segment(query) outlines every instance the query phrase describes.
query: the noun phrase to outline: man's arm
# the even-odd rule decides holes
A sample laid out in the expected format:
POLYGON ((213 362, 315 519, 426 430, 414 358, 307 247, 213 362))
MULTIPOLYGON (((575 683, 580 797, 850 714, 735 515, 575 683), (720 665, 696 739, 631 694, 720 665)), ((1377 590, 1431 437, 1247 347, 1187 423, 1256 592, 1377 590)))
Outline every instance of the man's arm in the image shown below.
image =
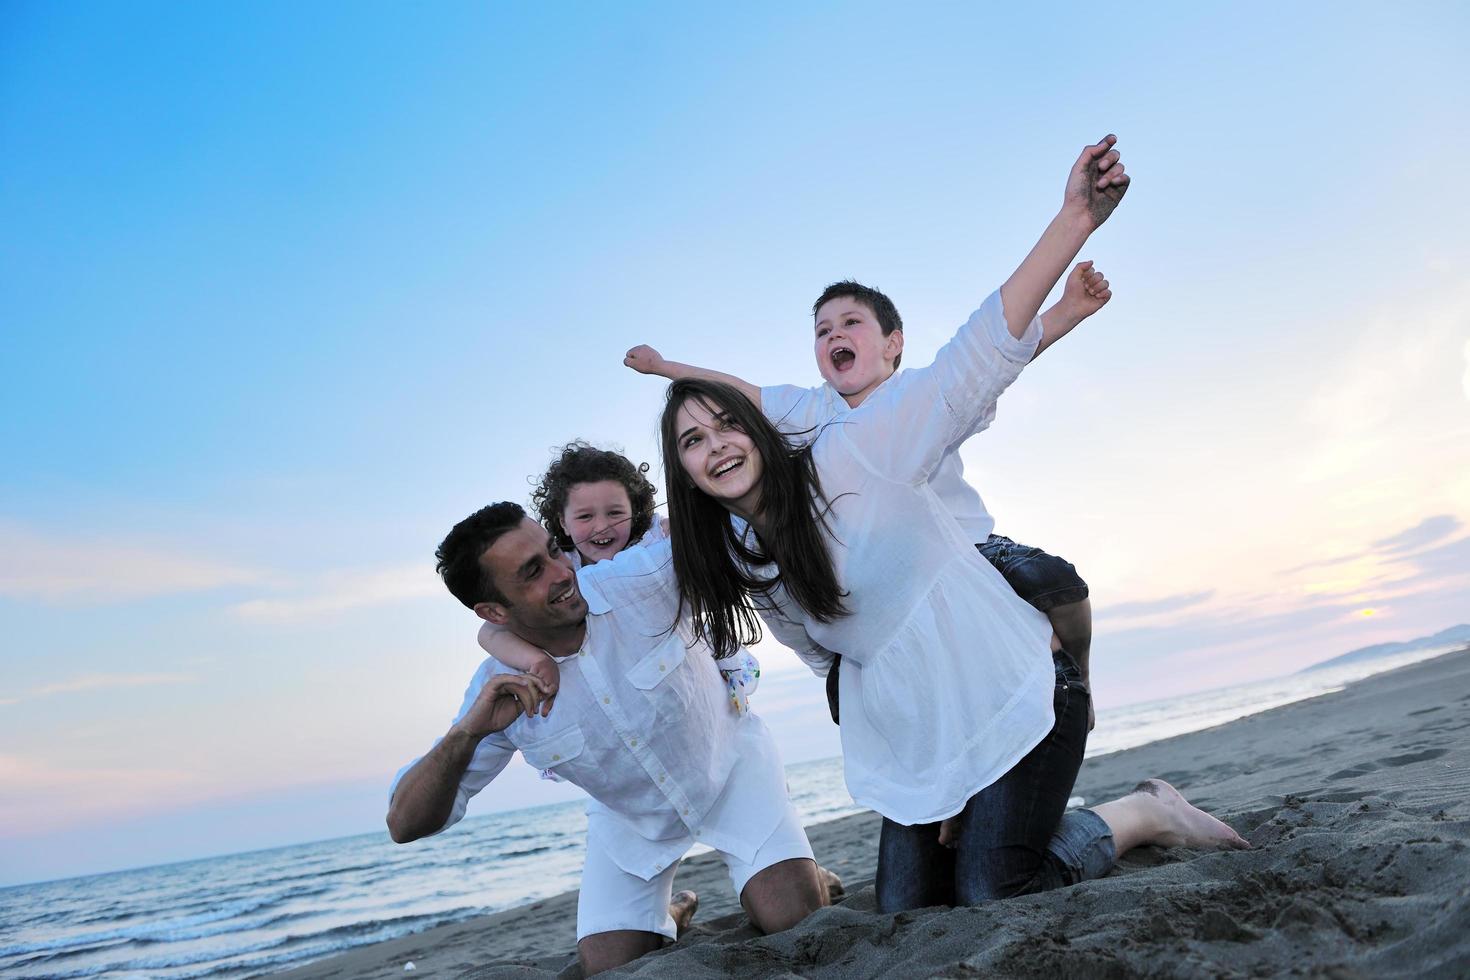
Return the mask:
POLYGON ((761 405, 761 389, 737 377, 709 369, 667 360, 655 349, 647 345, 640 345, 628 350, 623 363, 639 373, 656 375, 672 381, 690 378, 725 383, 738 389, 759 409, 761 405))
MULTIPOLYGON (((505 730, 523 711, 527 717, 533 716, 545 693, 540 681, 529 675, 496 674, 484 685, 472 705, 432 750, 403 774, 394 790, 387 816, 387 823, 391 838, 398 843, 406 843, 437 832, 444 827, 453 813, 461 781, 484 736, 505 730)), ((499 768, 509 761, 511 753, 507 752, 499 768)))
POLYGON ((1098 143, 1084 149, 1069 174, 1062 207, 1031 251, 1000 290, 1008 329, 1013 337, 1021 339, 1050 292, 1091 234, 1108 218, 1126 191, 1129 181, 1114 145, 1117 138, 1110 134, 1098 143))
POLYGON ((1112 297, 1108 282, 1100 271, 1095 270, 1092 260, 1076 264, 1068 275, 1062 298, 1052 307, 1041 315, 1042 336, 1033 360, 1051 345, 1065 336, 1075 327, 1088 317, 1099 311, 1112 297))

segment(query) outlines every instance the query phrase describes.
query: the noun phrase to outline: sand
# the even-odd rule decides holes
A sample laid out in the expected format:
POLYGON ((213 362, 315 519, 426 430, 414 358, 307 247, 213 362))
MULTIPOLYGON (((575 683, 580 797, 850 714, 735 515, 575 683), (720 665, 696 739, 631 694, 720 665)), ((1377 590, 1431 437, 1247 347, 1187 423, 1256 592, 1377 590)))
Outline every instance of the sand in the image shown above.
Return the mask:
MULTIPOLYGON (((1121 795, 1145 775, 1161 776, 1251 840, 1253 851, 1212 853, 1144 848, 1129 854, 1111 876, 1074 887, 974 908, 934 909, 876 915, 872 887, 878 818, 862 814, 809 829, 817 859, 848 881, 848 898, 782 934, 761 937, 744 922, 719 861, 710 855, 685 861, 676 887, 696 889, 702 897, 696 924, 678 943, 607 975, 686 980, 719 977, 1165 977, 1306 976, 1310 977, 1470 977, 1470 655, 1470 649, 1357 682, 1347 689, 1217 727, 1086 761, 1074 792, 1093 802, 1121 795)), ((574 978, 575 893, 351 952, 288 972, 296 980, 457 977, 467 980, 574 978)))

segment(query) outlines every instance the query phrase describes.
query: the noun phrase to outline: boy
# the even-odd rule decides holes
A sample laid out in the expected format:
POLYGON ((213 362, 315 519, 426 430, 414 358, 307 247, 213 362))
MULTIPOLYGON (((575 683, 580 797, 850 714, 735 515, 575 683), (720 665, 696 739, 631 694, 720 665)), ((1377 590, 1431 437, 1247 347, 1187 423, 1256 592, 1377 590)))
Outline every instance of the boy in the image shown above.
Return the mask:
MULTIPOLYGON (((847 280, 828 286, 813 305, 815 357, 825 384, 812 388, 782 385, 757 388, 743 380, 715 371, 668 360, 644 344, 629 350, 623 363, 637 371, 674 380, 687 377, 712 379, 734 385, 787 434, 810 434, 859 405, 900 367, 903 344, 902 322, 892 300, 877 290, 847 280)), ((951 447, 929 484, 982 553, 1006 579, 1018 595, 1047 615, 1059 641, 1080 667, 1084 684, 1088 682, 1091 624, 1087 585, 1067 561, 993 533, 994 523, 976 490, 965 481, 958 451, 962 438, 951 447)), ((1075 266, 1067 278, 1062 298, 1041 316, 1043 335, 1036 356, 1111 299, 1108 281, 1087 261, 1075 266)), ((840 660, 827 676, 827 693, 834 722, 838 721, 837 689, 840 660)), ((964 439, 987 427, 995 416, 992 410, 964 439)), ((1088 699, 1088 731, 1095 725, 1094 707, 1088 699)))

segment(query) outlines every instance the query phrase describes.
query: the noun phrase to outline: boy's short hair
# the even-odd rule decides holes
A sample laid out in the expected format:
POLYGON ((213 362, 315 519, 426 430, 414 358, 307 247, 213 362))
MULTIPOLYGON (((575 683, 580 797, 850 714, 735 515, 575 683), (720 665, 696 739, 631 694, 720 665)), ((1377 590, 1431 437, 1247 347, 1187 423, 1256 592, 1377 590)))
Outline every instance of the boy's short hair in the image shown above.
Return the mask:
MULTIPOLYGON (((833 299, 850 298, 864 305, 874 314, 885 337, 903 329, 901 318, 892 300, 879 290, 851 280, 845 280, 829 284, 811 307, 814 319, 822 306, 833 299)), ((900 366, 901 354, 894 361, 895 370, 900 366)))
POLYGON ((451 593, 472 611, 479 602, 493 602, 509 606, 507 599, 496 587, 489 572, 482 565, 480 559, 499 537, 519 526, 526 516, 525 511, 514 502, 501 502, 480 509, 455 525, 436 550, 437 570, 451 593))

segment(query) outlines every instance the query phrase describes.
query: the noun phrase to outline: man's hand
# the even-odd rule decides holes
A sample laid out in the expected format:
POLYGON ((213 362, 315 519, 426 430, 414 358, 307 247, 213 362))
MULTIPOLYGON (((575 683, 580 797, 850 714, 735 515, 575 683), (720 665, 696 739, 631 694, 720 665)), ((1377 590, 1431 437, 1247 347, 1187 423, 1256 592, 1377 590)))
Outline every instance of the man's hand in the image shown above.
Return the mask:
POLYGON ((665 360, 657 350, 647 345, 638 345, 628 351, 624 359, 624 365, 640 373, 665 376, 665 360))
POLYGON ((1089 260, 1077 264, 1067 276, 1062 297, 1058 304, 1060 313, 1077 324, 1097 312, 1110 300, 1112 295, 1109 284, 1102 273, 1094 268, 1094 263, 1089 260))
POLYGON ((1107 220, 1126 192, 1130 179, 1126 173, 1117 151, 1112 148, 1118 139, 1110 133, 1098 143, 1085 148, 1074 165, 1068 179, 1064 196, 1063 212, 1073 214, 1094 230, 1107 220))
POLYGON ((548 654, 538 659, 527 672, 540 681, 546 693, 545 699, 541 707, 541 714, 543 718, 549 715, 559 689, 559 668, 555 660, 548 654))
POLYGON ((488 734, 502 731, 524 713, 527 718, 534 717, 539 705, 548 696, 543 682, 533 674, 495 674, 484 686, 469 710, 455 727, 477 740, 488 734))

